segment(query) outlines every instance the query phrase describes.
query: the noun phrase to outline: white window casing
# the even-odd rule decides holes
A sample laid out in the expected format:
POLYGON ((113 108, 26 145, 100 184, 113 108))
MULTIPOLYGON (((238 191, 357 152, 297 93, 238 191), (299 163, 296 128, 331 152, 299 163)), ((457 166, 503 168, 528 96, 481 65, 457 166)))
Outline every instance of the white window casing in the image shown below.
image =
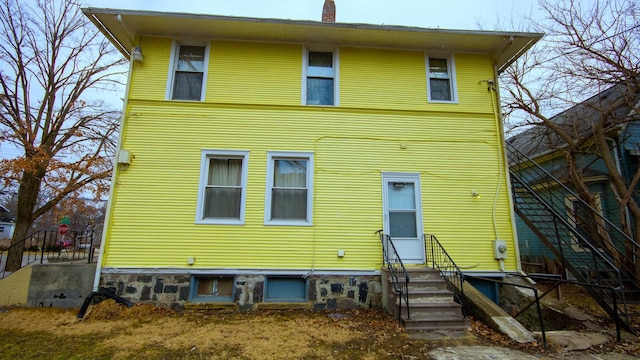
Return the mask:
MULTIPOLYGON (((581 201, 576 197, 572 195, 565 195, 565 204, 567 212, 567 219, 569 223, 577 232, 585 231, 587 230, 581 230, 583 226, 579 224, 578 220, 575 214, 580 212, 582 210, 578 207, 584 206, 581 201)), ((574 251, 580 252, 587 251, 587 248, 580 243, 581 241, 572 233, 570 234, 572 247, 574 251)), ((596 206, 595 210, 599 213, 600 216, 603 216, 601 197, 599 192, 595 192, 593 195, 595 200, 596 206)))
POLYGON ((441 103, 458 103, 456 76, 455 61, 453 54, 425 54, 425 58, 427 79, 426 78, 428 102, 441 103))
POLYGON ((200 179, 196 210, 196 224, 244 225, 245 219, 246 197, 249 151, 218 150, 202 150, 200 179))
POLYGON ((313 152, 269 151, 268 155, 265 204, 265 225, 306 226, 312 226, 313 192, 313 152))
POLYGON ((204 101, 205 97, 210 49, 210 42, 191 42, 174 40, 171 53, 165 98, 166 100, 185 101, 204 101), (195 61, 189 61, 189 49, 193 50, 196 54, 195 61), (177 88, 177 82, 183 85, 185 91, 179 92, 177 88), (197 61, 197 56, 200 51, 203 52, 202 61, 197 61), (188 83, 196 81, 196 86, 189 87, 188 83), (197 84, 199 80, 201 83, 198 89, 197 84), (196 94, 199 89, 199 97, 196 94))
POLYGON ((301 93, 302 105, 321 106, 339 106, 339 49, 333 49, 329 50, 325 49, 312 49, 304 48, 302 59, 302 78, 301 93), (320 55, 327 54, 331 54, 331 66, 314 66, 310 64, 310 54, 316 54, 320 55), (323 85, 327 86, 331 85, 334 89, 331 93, 332 97, 330 101, 326 96, 322 96, 318 93, 310 93, 309 87, 314 88, 312 81, 316 82, 317 88, 321 89, 323 85))

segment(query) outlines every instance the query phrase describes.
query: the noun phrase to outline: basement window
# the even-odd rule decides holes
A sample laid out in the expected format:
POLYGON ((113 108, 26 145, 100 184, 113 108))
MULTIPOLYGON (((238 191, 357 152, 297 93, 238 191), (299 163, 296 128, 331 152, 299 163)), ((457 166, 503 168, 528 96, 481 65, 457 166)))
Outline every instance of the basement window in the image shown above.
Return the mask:
POLYGON ((307 299, 306 293, 307 285, 306 279, 295 277, 267 277, 265 284, 265 302, 305 302, 307 299))
POLYGON ((235 278, 232 276, 200 276, 192 278, 192 292, 191 301, 208 302, 214 301, 227 302, 233 302, 235 283, 235 278))

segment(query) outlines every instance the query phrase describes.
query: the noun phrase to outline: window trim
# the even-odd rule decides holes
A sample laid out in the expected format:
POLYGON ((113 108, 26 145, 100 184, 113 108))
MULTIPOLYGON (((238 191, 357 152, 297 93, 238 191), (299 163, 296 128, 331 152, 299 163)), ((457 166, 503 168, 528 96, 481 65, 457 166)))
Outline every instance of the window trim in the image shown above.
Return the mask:
POLYGON ((245 216, 247 185, 248 173, 249 151, 224 150, 212 149, 203 149, 201 157, 200 176, 196 212, 195 224, 209 224, 232 225, 245 225, 245 216), (210 159, 216 157, 239 158, 243 159, 241 179, 241 192, 240 213, 238 219, 224 218, 205 218, 203 213, 204 209, 205 199, 204 199, 210 159))
MULTIPOLYGON (((574 203, 580 201, 576 196, 570 195, 565 195, 565 202, 567 217, 568 222, 572 227, 577 228, 577 223, 574 215, 575 211, 574 203)), ((571 246, 575 252, 588 252, 591 250, 586 246, 581 245, 579 241, 573 233, 570 234, 571 246)), ((602 201, 600 192, 594 192, 593 194, 596 204, 596 211, 603 217, 602 201)))
POLYGON ((277 276, 266 276, 265 279, 263 294, 263 301, 268 303, 289 302, 304 302, 308 301, 309 285, 308 279, 299 277, 291 276, 277 276), (271 282, 276 279, 280 280, 296 282, 304 282, 304 296, 299 298, 284 297, 280 298, 271 298, 268 296, 270 288, 270 286, 273 286, 271 282))
POLYGON ((199 102, 205 101, 206 93, 206 88, 209 64, 210 45, 210 41, 202 42, 204 41, 183 41, 175 39, 172 41, 172 45, 167 82, 165 100, 172 101, 199 102), (174 88, 176 68, 178 63, 179 51, 179 47, 183 45, 188 46, 200 46, 205 48, 204 57, 202 86, 200 100, 173 99, 173 90, 174 88))
POLYGON ((304 226, 312 226, 313 193, 314 153, 310 152, 278 151, 269 151, 267 155, 267 171, 265 203, 265 210, 264 225, 304 226), (271 202, 275 162, 273 162, 278 159, 304 159, 308 161, 306 178, 307 186, 307 218, 303 220, 288 219, 284 220, 275 220, 271 219, 271 202))
POLYGON ((457 85, 456 76, 455 59, 453 54, 431 53, 425 52, 426 78, 427 96, 428 102, 435 103, 457 104, 458 102, 457 85), (430 70, 429 60, 430 58, 443 59, 447 59, 448 76, 449 74, 450 84, 451 100, 436 100, 431 98, 431 90, 430 73, 429 68, 430 70))
POLYGON ((231 302, 234 300, 236 291, 235 286, 236 276, 214 275, 209 276, 205 275, 194 275, 191 276, 190 285, 191 289, 190 294, 190 301, 194 302, 203 303, 227 302, 231 302), (198 294, 198 285, 201 280, 206 280, 209 279, 217 282, 217 281, 222 279, 229 280, 233 282, 232 294, 229 296, 224 296, 211 294, 209 295, 198 294))
POLYGON ((326 106, 335 107, 339 106, 339 77, 339 67, 339 48, 321 48, 311 47, 313 48, 303 47, 302 66, 302 75, 301 98, 301 105, 308 106, 326 106), (307 80, 308 78, 307 73, 309 52, 331 52, 333 55, 333 66, 334 98, 333 105, 323 105, 307 104, 307 80))

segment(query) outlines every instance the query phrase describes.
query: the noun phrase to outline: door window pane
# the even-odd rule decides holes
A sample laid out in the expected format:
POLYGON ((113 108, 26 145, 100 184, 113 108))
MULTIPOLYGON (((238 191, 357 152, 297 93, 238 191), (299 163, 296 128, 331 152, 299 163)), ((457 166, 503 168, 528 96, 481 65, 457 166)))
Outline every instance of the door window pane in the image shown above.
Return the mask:
POLYGON ((416 216, 416 212, 398 212, 390 211, 389 214, 390 236, 393 238, 395 237, 406 238, 413 238, 417 237, 416 216))
POLYGON ((406 210, 415 209, 415 187, 413 183, 399 182, 388 182, 388 205, 389 209, 401 209, 406 210))

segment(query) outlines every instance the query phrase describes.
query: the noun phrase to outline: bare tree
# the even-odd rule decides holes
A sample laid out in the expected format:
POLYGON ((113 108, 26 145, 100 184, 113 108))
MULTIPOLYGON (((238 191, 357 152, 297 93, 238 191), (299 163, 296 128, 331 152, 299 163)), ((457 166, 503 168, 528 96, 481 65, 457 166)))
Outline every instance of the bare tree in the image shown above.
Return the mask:
POLYGON ((80 10, 79 4, 72 0, 36 0, 32 2, 13 0, 0 0, 0 72, 0 141, 11 144, 21 151, 21 156, 0 161, 0 174, 6 182, 15 181, 18 185, 16 225, 6 270, 15 272, 21 265, 22 248, 19 241, 27 236, 34 221, 52 208, 71 193, 92 191, 98 197, 107 190, 112 165, 110 158, 114 150, 114 135, 117 130, 118 114, 101 101, 90 101, 88 92, 113 90, 123 69, 119 66, 125 61, 89 23, 80 10))
MULTIPOLYGON (((612 188, 623 214, 631 214, 633 227, 623 215, 620 220, 626 233, 636 240, 640 239, 640 207, 633 195, 640 178, 640 168, 630 181, 626 181, 613 154, 617 136, 629 121, 640 120, 638 104, 640 84, 640 5, 634 0, 597 0, 586 5, 579 0, 540 0, 539 4, 546 16, 544 20, 533 22, 534 30, 547 33, 545 39, 536 48, 510 67, 503 75, 502 81, 505 95, 503 99, 509 126, 513 129, 521 126, 538 127, 540 136, 546 138, 546 146, 563 154, 568 168, 567 181, 574 185, 580 197, 596 209, 596 197, 589 189, 585 180, 584 168, 579 163, 580 156, 586 153, 595 155, 602 160, 608 171, 612 188), (562 120, 553 119, 550 115, 578 105, 577 111, 566 112, 562 120), (597 94, 602 94, 606 91, 610 96, 606 99, 601 97, 591 101, 583 101, 597 94)), ((607 248, 614 246, 605 240, 600 246, 607 248)))

